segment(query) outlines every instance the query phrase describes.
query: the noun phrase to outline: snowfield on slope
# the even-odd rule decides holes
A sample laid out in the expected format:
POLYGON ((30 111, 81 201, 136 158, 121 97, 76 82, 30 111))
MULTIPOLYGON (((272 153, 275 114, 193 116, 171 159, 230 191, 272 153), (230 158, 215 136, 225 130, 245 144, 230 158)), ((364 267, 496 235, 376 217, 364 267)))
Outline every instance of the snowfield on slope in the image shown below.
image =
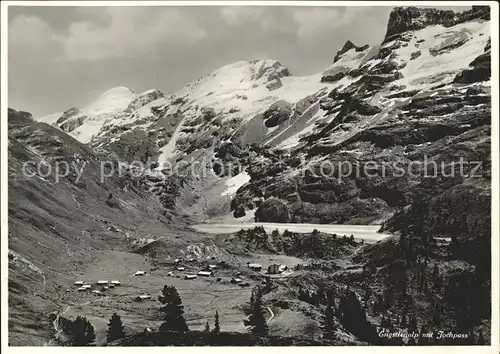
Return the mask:
MULTIPOLYGON (((490 23, 486 21, 471 21, 447 28, 441 25, 430 26, 414 32, 412 38, 408 44, 396 49, 390 59, 402 66, 398 71, 403 74, 402 78, 393 82, 393 85, 412 89, 427 90, 439 84, 450 83, 459 71, 467 68, 472 61, 483 52, 489 37, 488 35, 490 23), (417 51, 420 55, 416 56, 417 51)), ((385 96, 394 92, 384 89, 377 94, 369 102, 373 104, 386 106, 384 110, 369 120, 361 122, 352 127, 348 134, 343 134, 343 137, 329 137, 324 140, 333 141, 335 145, 363 130, 390 116, 388 113, 403 104, 409 102, 409 99, 386 99, 385 96)), ((343 53, 338 61, 325 71, 322 75, 334 75, 339 72, 344 73, 348 70, 366 64, 370 68, 380 63, 382 59, 373 59, 373 50, 379 49, 375 47, 358 53, 354 48, 343 53)), ((288 149, 295 148, 300 145, 300 139, 309 135, 315 131, 315 123, 324 118, 324 112, 319 111, 309 122, 308 126, 278 144, 277 148, 288 149)), ((341 79, 333 83, 330 88, 345 87, 357 80, 345 76, 341 79)), ((279 134, 267 142, 268 144, 293 126, 289 126, 279 134)), ((391 47, 395 41, 390 41, 381 48, 391 47)), ((329 122, 336 116, 333 114, 328 117, 329 122)), ((437 95, 439 91, 433 91, 432 95, 437 95)))
POLYGON ((489 37, 490 27, 490 21, 471 21, 446 28, 440 25, 430 26, 414 32, 414 36, 406 47, 402 47, 396 50, 397 58, 411 58, 412 53, 420 52, 419 56, 407 62, 406 66, 399 71, 404 75, 402 79, 395 81, 394 84, 407 86, 413 89, 425 89, 443 82, 452 80, 459 71, 467 68, 472 61, 483 52, 489 37), (459 44, 457 48, 452 47, 459 44))
POLYGON ((226 182, 226 184, 228 188, 221 194, 222 196, 229 195, 231 196, 235 194, 239 188, 245 184, 250 181, 251 177, 250 176, 247 172, 241 172, 241 173, 228 179, 226 182))
POLYGON ((210 107, 218 111, 227 112, 226 120, 236 116, 242 118, 243 123, 266 110, 272 103, 280 99, 293 103, 307 96, 315 93, 329 85, 320 82, 321 74, 301 77, 287 76, 278 78, 282 83, 281 87, 270 91, 266 86, 269 78, 265 76, 255 79, 255 74, 259 68, 271 68, 275 65, 284 68, 276 60, 263 60, 255 62, 241 61, 221 68, 187 86, 174 95, 178 97, 185 97, 189 103, 195 104, 200 107, 210 107), (240 111, 232 113, 228 112, 232 107, 237 107, 240 111))
MULTIPOLYGON (((87 116, 85 119, 83 124, 69 133, 71 135, 82 143, 89 143, 94 135, 98 133, 106 121, 110 119, 127 108, 130 103, 137 97, 129 88, 121 86, 122 87, 116 87, 105 92, 95 101, 81 109, 82 116, 87 116)), ((54 124, 61 115, 63 113, 57 113, 36 119, 49 124, 54 124)))
POLYGON ((218 113, 224 113, 223 123, 236 118, 241 119, 241 126, 257 115, 267 110, 272 103, 282 99, 292 104, 331 85, 320 82, 321 74, 300 77, 286 76, 276 78, 275 72, 281 73, 288 69, 275 60, 261 60, 259 61, 241 61, 223 67, 189 84, 172 96, 186 101, 183 107, 190 106, 183 113, 184 117, 166 146, 161 149, 158 161, 160 165, 165 162, 176 153, 175 147, 178 140, 186 135, 180 131, 183 125, 198 118, 203 108, 212 108, 218 113), (270 91, 265 85, 279 80, 282 86, 270 91))

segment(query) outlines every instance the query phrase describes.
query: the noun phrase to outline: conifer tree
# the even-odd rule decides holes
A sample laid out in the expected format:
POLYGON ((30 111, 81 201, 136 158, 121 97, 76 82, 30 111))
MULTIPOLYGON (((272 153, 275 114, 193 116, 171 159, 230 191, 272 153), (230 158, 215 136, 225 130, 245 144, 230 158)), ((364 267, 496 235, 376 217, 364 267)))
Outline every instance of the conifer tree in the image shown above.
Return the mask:
POLYGON ((388 329, 389 329, 393 326, 392 325, 390 318, 389 318, 384 315, 383 316, 381 320, 381 327, 388 329))
POLYGON ((86 345, 92 345, 95 341, 96 337, 94 328, 90 322, 88 320, 86 323, 86 337, 85 335, 86 341, 86 345))
POLYGON ((112 342, 125 336, 124 328, 120 317, 117 313, 114 313, 111 317, 108 324, 107 336, 107 340, 108 342, 112 342))
POLYGON ((262 295, 260 291, 255 294, 254 304, 251 309, 251 312, 248 319, 244 320, 244 324, 250 332, 255 333, 261 335, 267 335, 268 331, 268 327, 264 315, 264 311, 262 303, 262 295))
POLYGON ((210 328, 209 323, 207 320, 206 322, 204 331, 206 332, 210 332, 210 328))
POLYGON ((216 311, 215 315, 215 319, 213 333, 217 333, 216 334, 220 333, 220 324, 218 311, 216 311))
POLYGON ((95 340, 95 333, 93 325, 84 317, 79 315, 77 317, 71 324, 69 336, 70 338, 70 342, 72 346, 87 346, 92 344, 95 340))
POLYGON ((162 294, 159 299, 165 306, 161 309, 164 313, 164 322, 160 325, 160 330, 163 331, 188 332, 189 330, 185 320, 183 316, 184 312, 184 308, 182 304, 182 301, 175 287, 166 285, 163 289, 162 294))
POLYGON ((326 308, 322 323, 322 329, 324 334, 323 337, 327 339, 333 339, 334 337, 335 324, 334 323, 334 311, 332 306, 330 302, 326 308))

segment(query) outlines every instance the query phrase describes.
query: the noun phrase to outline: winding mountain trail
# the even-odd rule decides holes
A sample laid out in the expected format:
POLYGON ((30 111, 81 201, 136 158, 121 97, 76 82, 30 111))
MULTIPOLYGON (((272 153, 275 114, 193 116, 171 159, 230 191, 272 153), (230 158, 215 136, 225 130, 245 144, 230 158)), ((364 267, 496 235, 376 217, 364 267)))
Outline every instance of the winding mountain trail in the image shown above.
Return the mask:
POLYGON ((268 325, 272 319, 273 319, 275 315, 271 308, 267 306, 266 308, 270 314, 271 316, 266 322, 268 325))

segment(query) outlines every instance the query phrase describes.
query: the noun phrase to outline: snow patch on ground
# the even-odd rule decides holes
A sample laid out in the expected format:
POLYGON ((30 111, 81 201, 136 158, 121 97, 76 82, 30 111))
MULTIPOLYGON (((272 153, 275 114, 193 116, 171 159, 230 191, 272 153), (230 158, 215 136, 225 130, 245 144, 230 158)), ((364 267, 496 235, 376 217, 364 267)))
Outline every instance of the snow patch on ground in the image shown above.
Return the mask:
POLYGON ((316 127, 315 123, 323 117, 325 113, 321 108, 318 112, 307 121, 307 124, 304 129, 303 129, 297 133, 286 139, 276 146, 279 149, 290 149, 300 145, 300 139, 308 135, 314 131, 316 127))
POLYGON ((406 66, 399 71, 403 74, 403 78, 393 83, 397 85, 402 85, 416 89, 425 89, 445 81, 449 81, 461 70, 466 69, 475 58, 484 52, 484 48, 488 40, 489 36, 484 34, 490 33, 490 22, 472 21, 447 28, 440 25, 430 26, 414 32, 414 36, 406 47, 402 47, 396 50, 397 56, 403 58, 410 58, 412 53, 420 51, 421 55, 416 58, 408 61, 406 66), (431 54, 432 51, 443 48, 466 38, 466 42, 457 48, 443 51, 435 56, 431 54))
POLYGON ((227 187, 228 187, 221 195, 223 196, 228 195, 232 195, 236 194, 237 190, 245 184, 249 182, 251 178, 249 174, 246 172, 241 172, 241 173, 233 177, 228 179, 226 182, 227 187))
POLYGON ((181 130, 186 120, 186 117, 184 117, 181 122, 179 122, 173 134, 167 144, 160 149, 160 154, 158 158, 159 167, 157 168, 163 168, 164 163, 166 163, 170 157, 174 155, 175 150, 176 142, 179 138, 181 135, 181 130))

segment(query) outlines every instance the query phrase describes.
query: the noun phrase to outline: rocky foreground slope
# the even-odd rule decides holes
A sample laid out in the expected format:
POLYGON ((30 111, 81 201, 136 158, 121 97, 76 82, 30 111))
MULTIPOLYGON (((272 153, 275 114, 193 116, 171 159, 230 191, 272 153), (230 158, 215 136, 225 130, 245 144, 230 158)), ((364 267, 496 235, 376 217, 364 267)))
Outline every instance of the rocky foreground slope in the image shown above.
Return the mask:
POLYGON ((137 186, 134 180, 125 174, 100 180, 101 167, 98 155, 91 149, 55 127, 33 121, 30 114, 9 109, 8 124, 9 167, 8 171, 9 279, 9 343, 16 345, 41 345, 53 335, 49 313, 60 308, 61 284, 71 284, 84 268, 105 250, 126 250, 131 242, 145 242, 156 235, 174 234, 179 233, 173 225, 182 226, 183 221, 165 212, 158 200, 137 186))

